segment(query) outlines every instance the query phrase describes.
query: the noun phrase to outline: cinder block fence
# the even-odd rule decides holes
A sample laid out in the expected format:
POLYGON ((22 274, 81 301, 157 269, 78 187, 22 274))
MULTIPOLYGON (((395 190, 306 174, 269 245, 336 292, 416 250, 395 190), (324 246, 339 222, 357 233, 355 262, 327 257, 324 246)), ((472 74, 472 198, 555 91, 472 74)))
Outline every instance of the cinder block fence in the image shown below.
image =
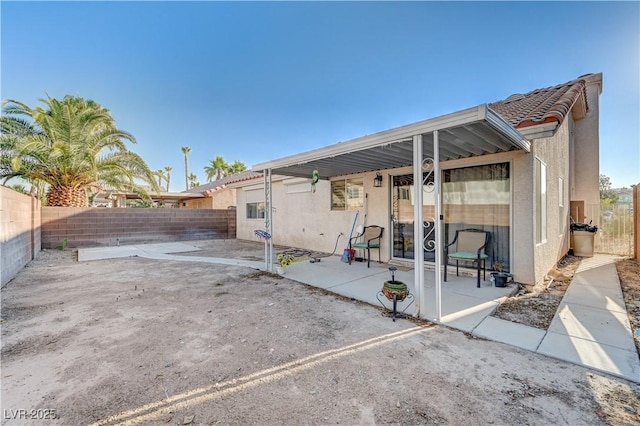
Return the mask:
POLYGON ((4 286, 8 282, 31 260, 35 257, 41 249, 40 232, 40 203, 37 198, 22 194, 0 185, 0 286, 4 286))
POLYGON ((42 248, 58 248, 66 239, 68 247, 109 246, 125 244, 163 242, 205 239, 234 239, 236 235, 236 211, 232 209, 219 210, 203 209, 152 209, 84 208, 42 207, 42 248))

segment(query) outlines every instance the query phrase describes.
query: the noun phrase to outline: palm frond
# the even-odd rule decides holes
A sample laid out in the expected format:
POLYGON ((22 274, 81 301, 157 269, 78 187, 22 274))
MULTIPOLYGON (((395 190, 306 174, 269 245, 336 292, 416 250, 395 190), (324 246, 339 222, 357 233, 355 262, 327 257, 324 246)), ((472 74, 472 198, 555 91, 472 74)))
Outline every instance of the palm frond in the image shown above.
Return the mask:
POLYGON ((91 188, 103 181, 135 188, 135 179, 141 179, 156 189, 158 185, 151 170, 140 156, 129 151, 126 142, 135 143, 135 137, 128 132, 117 128, 109 110, 92 101, 80 97, 66 96, 61 100, 48 96, 40 100, 44 106, 31 108, 21 102, 10 100, 3 102, 3 111, 5 115, 1 117, 0 128, 2 132, 0 139, 0 178, 22 176, 35 182, 42 181, 56 187, 65 186, 71 188, 91 188))

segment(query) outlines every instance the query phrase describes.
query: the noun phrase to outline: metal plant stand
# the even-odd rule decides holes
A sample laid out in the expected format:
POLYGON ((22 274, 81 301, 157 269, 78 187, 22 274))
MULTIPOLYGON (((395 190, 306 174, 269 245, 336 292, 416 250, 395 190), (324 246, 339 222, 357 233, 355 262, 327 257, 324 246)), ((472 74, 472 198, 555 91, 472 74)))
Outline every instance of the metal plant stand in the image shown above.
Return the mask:
POLYGON ((385 309, 389 309, 385 305, 381 297, 383 296, 387 299, 393 302, 392 320, 395 322, 398 313, 397 310, 397 303, 408 299, 410 302, 399 314, 403 314, 409 306, 413 304, 415 300, 414 295, 410 292, 408 287, 405 283, 395 280, 395 272, 398 268, 392 265, 389 269, 391 276, 391 281, 386 281, 383 286, 382 290, 378 292, 376 296, 378 300, 385 309))

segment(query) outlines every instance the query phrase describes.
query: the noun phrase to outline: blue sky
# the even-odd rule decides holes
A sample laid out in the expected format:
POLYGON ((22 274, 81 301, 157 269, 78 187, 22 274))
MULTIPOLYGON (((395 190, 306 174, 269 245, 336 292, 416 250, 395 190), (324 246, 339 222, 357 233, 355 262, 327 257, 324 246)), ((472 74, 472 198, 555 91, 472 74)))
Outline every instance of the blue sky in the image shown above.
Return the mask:
POLYGON ((152 169, 173 166, 171 190, 184 190, 183 146, 191 146, 190 169, 205 183, 204 166, 217 155, 250 165, 505 98, 511 95, 566 82, 586 73, 604 72, 604 90, 601 98, 600 167, 616 188, 640 182, 640 4, 636 2, 473 2, 299 2, 1 2, 1 99, 16 99, 34 107, 45 94, 60 98, 68 94, 91 98, 111 110, 118 126, 134 134, 138 143, 130 148, 144 157, 152 169))

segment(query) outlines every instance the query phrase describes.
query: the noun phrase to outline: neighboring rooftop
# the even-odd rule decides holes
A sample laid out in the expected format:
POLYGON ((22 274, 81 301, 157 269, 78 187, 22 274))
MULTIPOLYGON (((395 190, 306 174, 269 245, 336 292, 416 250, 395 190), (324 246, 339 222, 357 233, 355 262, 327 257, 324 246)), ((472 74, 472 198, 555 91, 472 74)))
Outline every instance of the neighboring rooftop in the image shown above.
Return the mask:
POLYGON ((241 172, 226 176, 218 180, 210 182, 206 184, 191 188, 188 190, 182 192, 202 194, 207 196, 214 192, 224 188, 229 184, 262 177, 262 173, 255 172, 251 170, 246 170, 241 172))

